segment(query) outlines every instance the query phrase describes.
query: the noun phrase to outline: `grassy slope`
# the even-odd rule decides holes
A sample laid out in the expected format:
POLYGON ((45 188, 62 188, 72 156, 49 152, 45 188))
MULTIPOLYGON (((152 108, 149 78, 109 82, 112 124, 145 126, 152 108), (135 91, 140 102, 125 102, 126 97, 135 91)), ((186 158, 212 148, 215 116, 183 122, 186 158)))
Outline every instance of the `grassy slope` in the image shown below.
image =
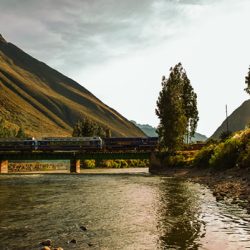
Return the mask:
POLYGON ((140 136, 144 135, 142 131, 117 112, 103 103, 87 90, 76 82, 30 56, 12 44, 0 39, 0 116, 4 117, 12 127, 17 127, 22 124, 26 132, 34 136, 66 136, 71 134, 73 124, 82 116, 86 116, 98 122, 111 128, 113 135, 120 136, 140 136))

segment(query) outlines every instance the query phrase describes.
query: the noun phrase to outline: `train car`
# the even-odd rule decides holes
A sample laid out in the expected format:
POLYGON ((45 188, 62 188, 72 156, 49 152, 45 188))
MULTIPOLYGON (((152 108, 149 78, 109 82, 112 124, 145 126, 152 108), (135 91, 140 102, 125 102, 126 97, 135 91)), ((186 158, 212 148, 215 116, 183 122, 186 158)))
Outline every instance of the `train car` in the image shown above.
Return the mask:
POLYGON ((138 149, 141 150, 148 150, 152 151, 157 149, 158 145, 158 137, 146 137, 148 138, 144 138, 143 137, 142 142, 139 146, 138 149))
POLYGON ((111 138, 105 138, 104 141, 104 150, 110 151, 115 150, 113 151, 122 150, 154 150, 157 146, 158 142, 158 138, 156 137, 113 137, 111 138))
POLYGON ((102 139, 99 137, 48 137, 44 138, 40 139, 42 140, 37 140, 37 149, 43 151, 65 151, 63 150, 72 151, 83 151, 88 150, 92 151, 99 150, 102 148, 102 139))
POLYGON ((0 138, 0 151, 31 151, 36 149, 36 140, 33 138, 23 138, 25 139, 17 138, 0 138))

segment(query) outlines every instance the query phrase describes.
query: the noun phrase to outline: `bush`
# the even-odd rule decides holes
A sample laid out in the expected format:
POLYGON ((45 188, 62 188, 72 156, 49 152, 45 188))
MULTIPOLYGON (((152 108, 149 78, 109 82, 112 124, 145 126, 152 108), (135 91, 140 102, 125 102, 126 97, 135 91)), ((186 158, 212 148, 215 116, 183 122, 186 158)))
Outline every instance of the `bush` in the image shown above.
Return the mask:
POLYGON ((83 160, 82 163, 81 167, 82 166, 84 168, 90 169, 95 168, 95 160, 83 160))
POLYGON ((242 149, 242 143, 240 139, 241 138, 237 138, 233 137, 223 142, 225 143, 221 143, 215 147, 214 152, 214 153, 209 161, 209 163, 212 167, 221 168, 231 168, 235 166, 241 149, 242 149))
POLYGON ((182 155, 178 154, 176 155, 171 155, 167 156, 164 160, 164 165, 166 165, 166 167, 185 167, 186 165, 185 157, 182 155))
POLYGON ((209 167, 209 161, 214 152, 215 144, 210 144, 210 145, 203 147, 195 156, 193 162, 193 166, 198 167, 209 167))

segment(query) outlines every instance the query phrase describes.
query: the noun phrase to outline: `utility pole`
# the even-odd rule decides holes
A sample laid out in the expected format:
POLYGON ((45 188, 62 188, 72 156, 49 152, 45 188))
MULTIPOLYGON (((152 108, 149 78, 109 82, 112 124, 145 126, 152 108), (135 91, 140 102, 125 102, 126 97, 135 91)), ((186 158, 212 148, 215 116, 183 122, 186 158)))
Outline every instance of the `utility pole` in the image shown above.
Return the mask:
POLYGON ((227 133, 229 133, 229 127, 228 118, 227 105, 226 106, 226 123, 227 129, 227 133))

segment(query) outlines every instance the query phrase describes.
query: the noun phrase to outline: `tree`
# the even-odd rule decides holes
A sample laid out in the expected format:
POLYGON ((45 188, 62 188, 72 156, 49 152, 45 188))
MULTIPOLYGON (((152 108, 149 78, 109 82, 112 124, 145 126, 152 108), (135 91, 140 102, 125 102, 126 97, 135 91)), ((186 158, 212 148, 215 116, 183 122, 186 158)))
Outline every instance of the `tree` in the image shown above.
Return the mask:
POLYGON ((196 130, 199 118, 198 116, 197 103, 197 96, 192 87, 190 81, 187 76, 185 70, 183 73, 183 102, 185 113, 185 115, 187 119, 187 126, 186 130, 187 142, 188 143, 194 135, 196 130))
POLYGON ((108 128, 104 128, 98 124, 99 123, 94 122, 86 117, 84 118, 81 119, 83 120, 78 120, 74 127, 73 126, 73 131, 72 136, 78 137, 87 137, 96 136, 105 137, 106 133, 106 131, 104 131, 108 128))
POLYGON ((250 93, 250 67, 249 65, 249 70, 247 76, 245 78, 245 83, 247 84, 247 88, 246 86, 245 90, 249 95, 250 93))
POLYGON ((18 131, 17 132, 16 137, 19 138, 26 138, 27 136, 22 126, 20 126, 18 131))
POLYGON ((198 119, 197 102, 197 97, 183 68, 181 63, 178 63, 175 67, 170 69, 170 74, 168 79, 163 75, 162 82, 162 89, 159 94, 157 105, 156 114, 160 120, 160 123, 157 129, 158 134, 160 139, 161 146, 165 148, 168 152, 173 153, 183 145, 185 135, 193 135, 197 126, 198 119))
POLYGON ((11 129, 6 126, 6 121, 2 118, 0 116, 0 137, 3 138, 14 137, 16 133, 16 130, 15 129, 11 129))

